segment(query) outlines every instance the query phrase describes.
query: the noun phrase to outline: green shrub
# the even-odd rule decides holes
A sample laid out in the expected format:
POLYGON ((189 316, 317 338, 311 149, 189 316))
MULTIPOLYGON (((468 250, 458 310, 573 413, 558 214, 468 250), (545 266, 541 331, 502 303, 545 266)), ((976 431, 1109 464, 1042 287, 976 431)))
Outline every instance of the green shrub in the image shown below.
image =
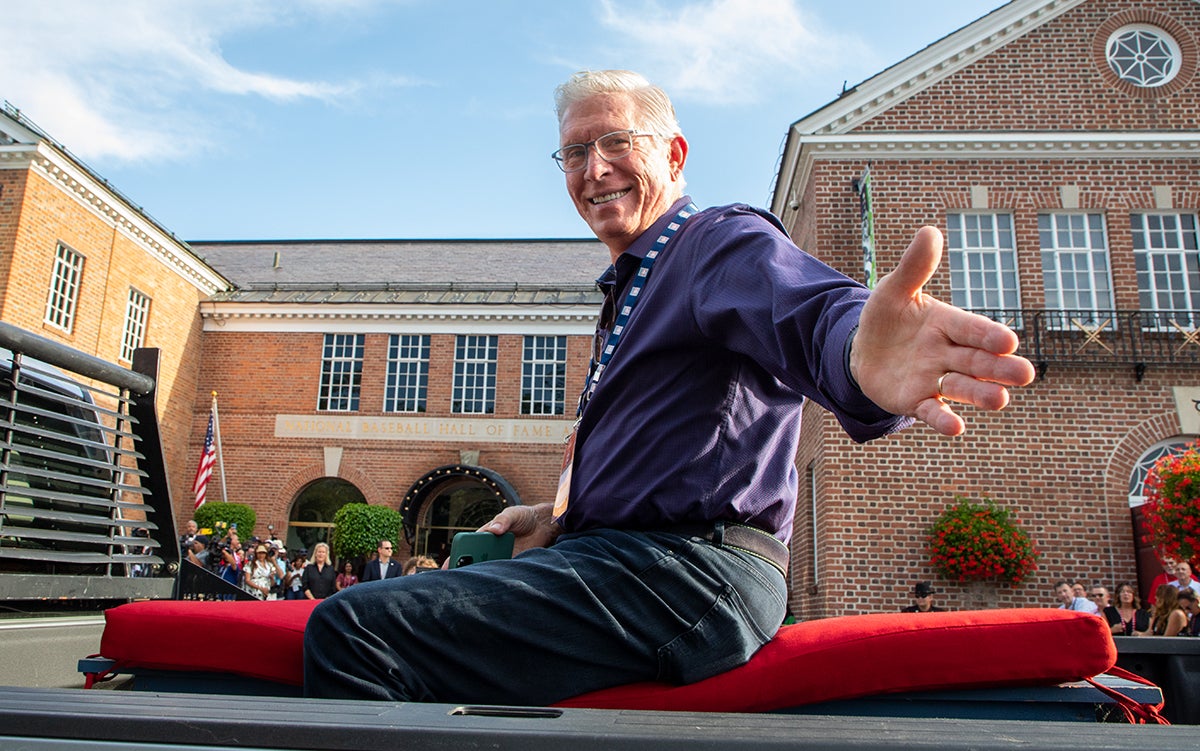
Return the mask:
POLYGON ((359 503, 345 504, 334 515, 334 528, 331 540, 331 549, 337 558, 350 558, 366 556, 376 549, 379 540, 386 539, 396 542, 400 539, 402 518, 399 512, 389 507, 359 503))
POLYGON ((230 527, 236 524, 239 540, 244 543, 253 536, 257 519, 255 511, 247 505, 238 503, 208 502, 196 509, 193 516, 199 529, 208 534, 223 538, 230 527))

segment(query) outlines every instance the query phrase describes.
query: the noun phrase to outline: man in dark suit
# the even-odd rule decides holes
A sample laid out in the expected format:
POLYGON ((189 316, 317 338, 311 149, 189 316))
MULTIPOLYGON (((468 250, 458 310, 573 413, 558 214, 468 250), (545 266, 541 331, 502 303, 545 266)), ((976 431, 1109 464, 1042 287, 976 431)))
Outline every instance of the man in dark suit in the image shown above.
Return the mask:
POLYGON ((380 540, 377 548, 378 558, 367 562, 362 572, 361 581, 365 582, 396 577, 401 575, 401 565, 392 558, 393 545, 389 540, 380 540))

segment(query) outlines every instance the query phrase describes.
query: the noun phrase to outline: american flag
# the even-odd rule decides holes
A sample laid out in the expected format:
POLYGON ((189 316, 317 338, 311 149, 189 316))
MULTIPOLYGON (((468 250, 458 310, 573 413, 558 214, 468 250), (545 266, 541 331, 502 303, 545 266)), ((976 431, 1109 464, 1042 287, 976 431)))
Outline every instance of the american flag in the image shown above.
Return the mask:
POLYGON ((215 407, 215 398, 214 406, 210 413, 203 449, 194 483, 195 503, 194 508, 198 509, 206 500, 207 485, 212 473, 216 458, 216 450, 214 442, 215 407))

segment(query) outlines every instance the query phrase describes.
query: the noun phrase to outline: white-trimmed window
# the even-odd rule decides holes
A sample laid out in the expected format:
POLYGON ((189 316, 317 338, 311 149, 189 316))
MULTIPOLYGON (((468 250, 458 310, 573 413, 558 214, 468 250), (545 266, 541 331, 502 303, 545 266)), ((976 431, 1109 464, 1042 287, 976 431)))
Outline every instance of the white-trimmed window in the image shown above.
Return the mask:
POLYGON ((127 363, 132 363, 134 350, 142 346, 144 341, 151 299, 136 289, 131 287, 128 296, 121 349, 119 359, 127 363))
POLYGON ((1011 215, 1006 213, 948 213, 947 218, 948 257, 951 275, 951 296, 954 305, 985 315, 1015 328, 1020 328, 1019 310, 1020 302, 1016 255, 1011 215))
POLYGON ((421 413, 426 412, 430 348, 430 336, 392 334, 389 343, 384 412, 421 413))
POLYGON ((57 246, 45 316, 45 323, 67 332, 72 330, 78 300, 79 290, 84 262, 84 256, 60 242, 57 246))
POLYGON ((453 413, 468 414, 492 414, 495 410, 496 380, 498 352, 498 340, 497 336, 477 335, 457 335, 451 409, 453 413))
POLYGON ((357 411, 359 407, 359 397, 365 345, 365 334, 325 334, 324 343, 318 410, 325 411, 357 411))
POLYGON ((1140 310, 1166 313, 1153 319, 1152 327, 1170 328, 1171 322, 1188 329, 1196 328, 1197 322, 1192 312, 1200 310, 1200 252, 1198 248, 1197 217, 1193 214, 1165 213, 1142 213, 1130 215, 1132 240, 1137 273, 1140 310))
POLYGON ((567 353, 567 336, 556 336, 529 335, 524 337, 521 401, 521 414, 532 415, 563 415, 565 407, 565 388, 567 353))
POLYGON ((1161 28, 1146 24, 1131 24, 1116 30, 1109 38, 1106 45, 1106 59, 1113 72, 1122 80, 1143 88, 1152 88, 1165 85, 1176 77, 1181 67, 1181 48, 1173 37, 1161 28))
POLYGON ((1129 507, 1137 507, 1147 502, 1146 493, 1146 482, 1152 469, 1158 460, 1165 456, 1179 454, 1186 450, 1189 444, 1197 439, 1193 436, 1177 436, 1158 443, 1146 450, 1135 464, 1130 478, 1129 493, 1129 507))
POLYGON ((1099 316, 1100 311, 1112 310, 1113 296, 1104 218, 1102 214, 1057 213, 1039 215, 1038 219, 1045 294, 1045 308, 1056 310, 1067 311, 1072 322, 1085 327, 1096 326, 1110 320, 1110 316, 1099 316))

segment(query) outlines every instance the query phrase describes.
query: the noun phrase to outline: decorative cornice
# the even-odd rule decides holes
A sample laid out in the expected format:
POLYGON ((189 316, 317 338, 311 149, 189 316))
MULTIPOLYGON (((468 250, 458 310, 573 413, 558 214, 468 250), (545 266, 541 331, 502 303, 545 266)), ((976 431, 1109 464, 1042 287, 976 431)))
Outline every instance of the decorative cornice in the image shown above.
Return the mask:
POLYGON ((229 282, 193 255, 183 243, 158 227, 136 209, 117 197, 115 193, 44 141, 36 144, 0 146, 0 169, 30 169, 43 177, 96 216, 126 236, 150 255, 208 296, 229 288, 229 282))
MULTIPOLYGON (((861 160, 868 161, 926 159, 966 160, 1055 159, 1156 159, 1200 158, 1200 131, 1148 133, 1030 132, 944 132, 904 133, 884 132, 832 135, 807 135, 797 139, 794 176, 787 187, 791 195, 799 195, 808 182, 815 163, 822 160, 861 160)), ((776 213, 781 216, 798 208, 794 200, 787 206, 774 206, 776 213)))
POLYGON ((359 333, 473 333, 477 332, 526 334, 547 332, 591 335, 598 311, 595 305, 530 307, 522 306, 404 306, 384 305, 362 306, 310 304, 302 305, 276 305, 201 302, 200 311, 205 331, 236 332, 286 332, 291 333, 353 331, 359 333))
POLYGON ((1182 131, 1153 133, 1113 132, 1088 133, 1076 132, 939 132, 918 133, 883 132, 837 135, 808 135, 801 138, 801 149, 818 158, 906 159, 911 158, 996 159, 1027 158, 1194 158, 1200 156, 1200 131, 1182 131))

